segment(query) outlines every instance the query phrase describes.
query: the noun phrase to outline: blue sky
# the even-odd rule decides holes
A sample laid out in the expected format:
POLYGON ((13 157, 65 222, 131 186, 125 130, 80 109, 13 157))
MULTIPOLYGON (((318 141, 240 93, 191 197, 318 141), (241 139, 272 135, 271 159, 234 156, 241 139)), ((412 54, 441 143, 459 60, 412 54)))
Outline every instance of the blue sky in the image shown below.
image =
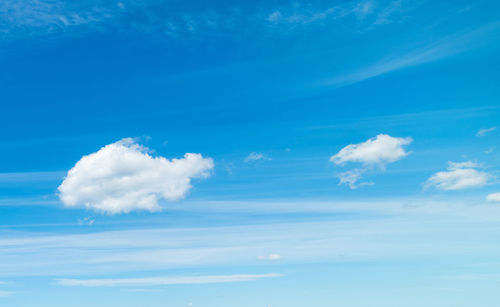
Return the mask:
POLYGON ((103 1, 3 0, 0 5, 0 306, 266 306, 491 306, 499 300, 500 266, 500 155, 500 75, 500 5, 494 1, 213 1, 205 2, 146 0, 103 1))

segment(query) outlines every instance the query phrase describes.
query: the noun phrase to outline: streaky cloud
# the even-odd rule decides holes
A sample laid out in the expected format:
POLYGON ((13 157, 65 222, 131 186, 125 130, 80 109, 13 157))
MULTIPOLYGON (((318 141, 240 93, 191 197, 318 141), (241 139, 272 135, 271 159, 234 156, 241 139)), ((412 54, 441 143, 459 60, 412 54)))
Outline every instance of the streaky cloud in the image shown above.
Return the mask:
POLYGON ((264 278, 274 278, 283 276, 282 274, 272 273, 266 274, 246 274, 224 275, 198 276, 175 276, 132 278, 106 279, 56 279, 58 284, 64 286, 73 286, 96 287, 107 286, 105 287, 124 286, 150 286, 167 285, 190 284, 199 284, 222 283, 253 281, 264 278))
POLYGON ((332 78, 321 82, 323 86, 341 87, 353 84, 382 75, 388 73, 410 67, 428 63, 459 54, 478 47, 486 41, 484 37, 492 33, 496 33, 500 27, 500 23, 496 22, 473 30, 454 34, 433 42, 428 43, 414 51, 403 53, 390 55, 382 59, 373 65, 362 68, 354 72, 332 78))
POLYGON ((481 137, 486 135, 496 130, 498 128, 496 127, 491 127, 489 128, 479 129, 476 134, 477 136, 481 137))

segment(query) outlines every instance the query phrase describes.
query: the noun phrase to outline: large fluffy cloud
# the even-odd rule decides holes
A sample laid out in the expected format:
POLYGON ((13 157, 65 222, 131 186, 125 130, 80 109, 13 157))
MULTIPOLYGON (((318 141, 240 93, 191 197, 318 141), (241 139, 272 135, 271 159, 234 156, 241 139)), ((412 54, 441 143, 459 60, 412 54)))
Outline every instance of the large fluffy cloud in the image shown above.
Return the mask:
POLYGON ((380 134, 375 137, 368 140, 362 143, 349 145, 343 148, 336 154, 331 157, 330 161, 341 166, 347 162, 358 162, 369 165, 377 164, 383 166, 384 164, 394 162, 408 155, 408 152, 404 151, 404 146, 409 144, 413 141, 411 137, 402 138, 394 137, 384 134, 380 134))
POLYGON ((158 202, 161 198, 171 201, 183 198, 191 187, 191 178, 206 178, 213 167, 213 161, 209 158, 203 158, 200 154, 186 153, 183 158, 169 160, 163 157, 154 157, 149 154, 147 148, 137 144, 130 137, 105 146, 98 151, 81 158, 69 172, 58 189, 60 197, 65 206, 72 207, 80 206, 113 214, 118 213, 125 213, 135 210, 141 210, 156 211, 160 209, 158 202))
POLYGON ((343 148, 336 154, 330 157, 330 161, 337 165, 343 165, 349 162, 363 163, 364 167, 354 169, 336 174, 340 180, 340 184, 348 185, 352 190, 360 186, 374 184, 371 182, 358 183, 364 173, 375 166, 384 169, 386 164, 394 162, 403 158, 409 154, 405 150, 404 146, 408 145, 413 141, 411 137, 399 138, 401 137, 394 137, 384 134, 380 134, 359 144, 351 144, 343 148))
POLYGON ((478 170, 479 165, 470 161, 457 163, 452 162, 448 162, 448 169, 445 171, 438 172, 431 176, 425 183, 425 187, 434 187, 443 190, 457 190, 480 187, 486 185, 493 177, 493 176, 483 171, 478 170))

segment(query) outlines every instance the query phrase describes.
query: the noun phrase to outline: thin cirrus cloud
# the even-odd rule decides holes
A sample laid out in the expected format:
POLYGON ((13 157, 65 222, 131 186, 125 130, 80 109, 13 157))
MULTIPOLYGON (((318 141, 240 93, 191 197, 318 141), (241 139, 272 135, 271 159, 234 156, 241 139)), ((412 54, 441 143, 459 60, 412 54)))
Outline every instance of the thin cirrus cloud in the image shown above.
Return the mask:
POLYGON ((169 160, 163 157, 154 157, 147 153, 149 149, 138 144, 130 137, 102 147, 99 151, 82 157, 68 173, 59 187, 59 196, 66 207, 82 207, 111 214, 126 213, 135 210, 157 211, 161 208, 157 202, 161 199, 173 201, 183 198, 191 188, 191 178, 207 178, 214 164, 211 158, 204 158, 201 154, 191 153, 186 153, 183 158, 169 160))
POLYGON ((447 170, 438 172, 431 176, 424 184, 424 188, 434 187, 434 188, 442 190, 458 190, 482 187, 490 182, 494 177, 494 176, 486 172, 479 170, 480 165, 471 161, 457 163, 449 161, 447 170))
MULTIPOLYGON (((85 274, 104 276, 137 276, 138 272, 164 272, 184 268, 204 268, 223 267, 230 269, 240 265, 255 265, 257 258, 249 255, 269 255, 263 251, 277 251, 286 257, 287 264, 298 264, 310 261, 341 263, 348 261, 366 261, 396 259, 413 259, 420 256, 440 256, 457 257, 461 255, 488 256, 498 252, 500 248, 494 241, 500 233, 500 206, 479 206, 459 198, 443 201, 421 198, 387 199, 375 202, 330 202, 318 203, 304 202, 296 203, 250 202, 238 205, 233 209, 241 212, 282 214, 287 212, 326 213, 327 220, 315 221, 299 219, 285 223, 279 222, 264 224, 206 227, 158 228, 98 231, 90 233, 66 233, 48 234, 44 231, 36 232, 11 232, 0 238, 0 276, 11 278, 17 276, 55 276, 72 279, 85 274), (354 212, 353 219, 335 220, 336 215, 354 212), (470 236, 486 238, 480 242, 467 240, 470 236), (457 241, 457 237, 466 239, 457 241)), ((234 202, 220 203, 220 208, 235 206, 234 202)))
POLYGON ((384 134, 380 134, 359 144, 351 144, 344 147, 336 154, 330 157, 330 162, 342 167, 347 163, 361 163, 363 167, 350 170, 338 173, 337 176, 340 180, 339 184, 343 184, 348 185, 351 189, 355 189, 361 186, 374 184, 371 182, 366 182, 358 183, 364 173, 369 170, 375 167, 382 169, 388 164, 399 160, 405 157, 409 154, 405 149, 406 146, 412 143, 413 139, 410 137, 394 137, 384 134))
POLYGON ((190 284, 228 283, 233 282, 255 281, 259 279, 268 278, 281 277, 281 274, 271 273, 267 274, 246 274, 224 275, 200 276, 153 277, 137 278, 104 279, 56 279, 58 284, 64 286, 104 287, 123 286, 152 286, 167 285, 190 284))
POLYGON ((476 134, 479 138, 480 137, 484 136, 496 130, 498 128, 496 127, 491 127, 489 128, 479 129, 476 134))
POLYGON ((38 32, 49 33, 63 32, 73 27, 86 25, 97 24, 103 21, 114 17, 121 7, 114 2, 96 1, 92 3, 86 2, 66 2, 57 0, 53 1, 10 0, 0 1, 0 25, 2 26, 4 35, 13 34, 24 32, 34 34, 38 32))
POLYGON ((353 17, 357 24, 362 21, 361 27, 370 27, 382 23, 390 23, 402 10, 398 1, 384 1, 376 3, 369 0, 352 1, 332 6, 301 4, 294 1, 284 5, 256 4, 245 10, 235 4, 227 9, 216 9, 197 11, 190 10, 171 2, 166 5, 159 5, 159 1, 154 0, 136 1, 132 0, 112 1, 99 0, 82 2, 71 2, 59 0, 45 1, 15 0, 0 1, 0 33, 7 37, 61 33, 77 33, 82 31, 104 31, 108 28, 138 31, 146 33, 185 39, 188 34, 210 31, 229 34, 240 28, 252 28, 256 30, 282 34, 289 33, 290 28, 296 30, 306 25, 334 23, 353 17), (366 21, 368 16, 374 17, 366 21), (286 27, 285 32, 280 26, 286 27))
POLYGON ((390 55, 373 64, 350 73, 340 75, 321 82, 322 86, 327 86, 340 87, 350 85, 388 73, 409 67, 420 65, 439 60, 448 57, 456 55, 481 46, 490 41, 487 37, 492 34, 497 33, 500 27, 500 23, 496 22, 472 30, 456 33, 432 42, 425 42, 421 48, 411 48, 418 51, 405 52, 390 55))

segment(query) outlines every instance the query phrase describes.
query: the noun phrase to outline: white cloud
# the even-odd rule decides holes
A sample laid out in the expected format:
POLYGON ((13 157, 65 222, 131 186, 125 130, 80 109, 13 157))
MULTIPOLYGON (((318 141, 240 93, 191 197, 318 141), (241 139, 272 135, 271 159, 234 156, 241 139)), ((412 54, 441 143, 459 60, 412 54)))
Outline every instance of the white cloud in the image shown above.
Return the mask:
POLYGON ((106 279, 58 279, 56 280, 59 285, 66 286, 82 286, 89 287, 112 286, 150 286, 165 285, 188 284, 226 283, 231 282, 236 282, 253 281, 259 279, 266 278, 281 277, 281 274, 269 273, 271 274, 256 274, 252 275, 248 274, 230 275, 198 276, 158 277, 134 278, 106 279))
POLYGON ((203 158, 200 154, 186 153, 183 158, 169 160, 163 157, 154 157, 147 153, 148 149, 135 143, 133 139, 127 138, 105 146, 95 153, 82 157, 68 173, 61 185, 59 186, 60 198, 66 207, 75 207, 82 206, 86 208, 113 214, 120 213, 127 213, 133 210, 159 211, 158 199, 173 201, 183 198, 191 187, 191 178, 205 178, 209 176, 209 170, 213 168, 213 161, 209 158, 203 158))
POLYGON ((437 172, 428 179, 424 185, 424 187, 434 187, 443 190, 457 190, 480 187, 486 185, 493 177, 493 176, 483 171, 476 170, 479 166, 479 164, 469 161, 458 163, 448 162, 448 167, 446 171, 437 172))
POLYGON ((336 154, 330 157, 330 161, 337 165, 343 165, 348 162, 355 162, 364 164, 364 168, 357 168, 336 174, 340 180, 339 185, 343 184, 348 185, 351 189, 355 189, 361 186, 374 184, 369 182, 358 183, 364 173, 370 168, 377 166, 384 170, 386 164, 394 162, 403 158, 409 154, 405 151, 404 146, 408 145, 413 141, 411 137, 400 138, 391 136, 384 134, 380 134, 360 144, 351 144, 343 148, 336 154))
POLYGON ((0 297, 7 297, 12 295, 13 293, 9 291, 4 291, 0 290, 0 297))
POLYGON ((258 256, 257 259, 260 260, 267 260, 276 261, 281 259, 281 255, 279 254, 270 254, 266 256, 258 256))
POLYGON ((496 130, 498 128, 496 127, 491 127, 489 128, 479 129, 477 133, 475 134, 480 137, 482 136, 486 136, 485 135, 496 130))
POLYGON ((500 192, 496 192, 498 193, 493 193, 488 195, 487 198, 488 201, 493 202, 500 202, 500 192))
POLYGON ((349 145, 343 148, 336 154, 331 157, 330 161, 338 165, 342 165, 348 162, 358 162, 367 165, 378 165, 382 167, 387 163, 398 161, 409 154, 405 151, 403 147, 411 143, 413 138, 409 137, 403 138, 394 137, 384 134, 380 134, 375 137, 368 140, 362 143, 349 145))
POLYGON ((249 162, 263 160, 271 160, 271 158, 270 158, 265 155, 261 153, 251 152, 244 160, 245 162, 249 162))

